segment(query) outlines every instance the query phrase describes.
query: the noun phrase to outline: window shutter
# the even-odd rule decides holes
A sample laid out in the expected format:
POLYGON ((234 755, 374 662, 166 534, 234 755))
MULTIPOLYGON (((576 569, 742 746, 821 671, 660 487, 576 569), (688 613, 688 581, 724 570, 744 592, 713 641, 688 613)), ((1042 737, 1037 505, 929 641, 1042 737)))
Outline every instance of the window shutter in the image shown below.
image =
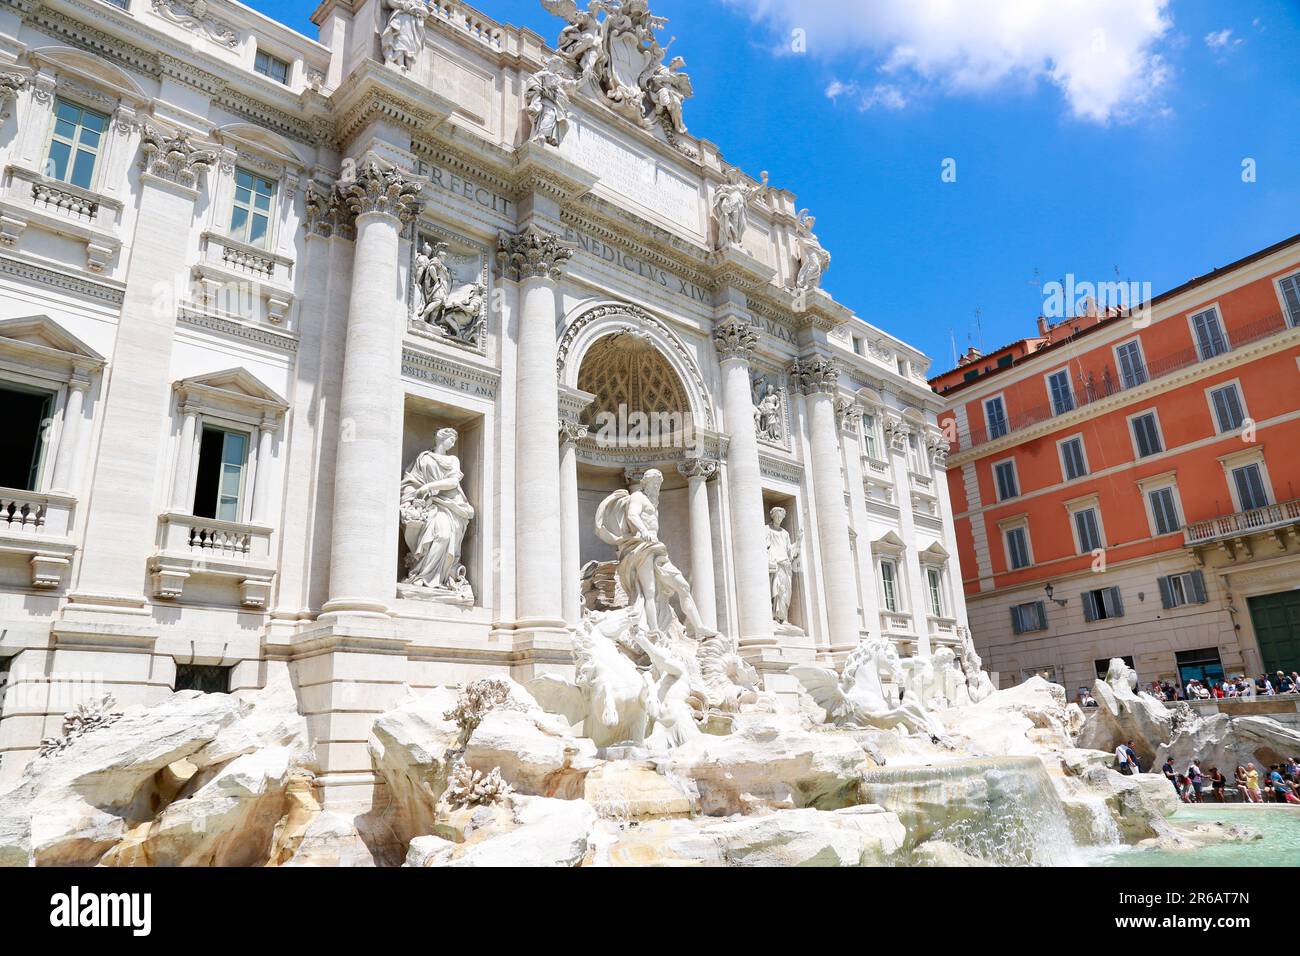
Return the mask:
POLYGON ((1045 630, 1047 626, 1045 611, 1045 604, 1041 601, 1037 601, 1034 605, 1039 630, 1045 630))
POLYGON ((1020 606, 1012 606, 1010 610, 1013 634, 1018 635, 1023 633, 1023 628, 1020 613, 1020 606))
POLYGON ((1158 582, 1163 609, 1168 609, 1173 607, 1173 598, 1171 585, 1168 577, 1159 577, 1158 582))
POLYGON ((1105 605, 1108 617, 1122 617, 1124 613, 1121 595, 1118 587, 1110 587, 1104 592, 1105 596, 1105 605))
POLYGON ((1292 276, 1285 280, 1281 284, 1289 314, 1290 324, 1294 327, 1300 327, 1300 276, 1292 276))
POLYGON ((1204 580, 1204 573, 1198 570, 1191 573, 1192 587, 1196 603, 1204 604, 1208 601, 1204 580))
POLYGON ((1095 604, 1097 592, 1085 592, 1082 596, 1085 622, 1094 622, 1097 618, 1095 604))

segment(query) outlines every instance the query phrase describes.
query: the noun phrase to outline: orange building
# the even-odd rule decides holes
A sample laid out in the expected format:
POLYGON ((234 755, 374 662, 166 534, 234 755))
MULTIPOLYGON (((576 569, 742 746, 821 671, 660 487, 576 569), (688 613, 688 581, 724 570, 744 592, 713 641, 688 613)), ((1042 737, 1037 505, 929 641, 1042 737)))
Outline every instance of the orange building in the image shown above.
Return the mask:
POLYGON ((980 654, 1005 686, 1041 672, 1074 691, 1089 685, 1111 657, 1126 657, 1144 682, 1300 670, 1300 235, 1162 293, 1140 312, 1092 309, 1052 325, 1040 319, 1039 336, 975 357, 930 381, 947 402, 940 420, 955 440, 947 471, 970 623, 980 654))

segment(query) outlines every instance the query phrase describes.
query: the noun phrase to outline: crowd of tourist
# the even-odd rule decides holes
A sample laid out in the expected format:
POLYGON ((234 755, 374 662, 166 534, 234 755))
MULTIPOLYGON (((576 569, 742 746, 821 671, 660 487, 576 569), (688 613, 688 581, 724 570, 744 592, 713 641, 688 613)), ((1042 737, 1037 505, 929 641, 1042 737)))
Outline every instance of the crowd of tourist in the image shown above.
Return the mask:
MULTIPOLYGON (((1273 802, 1300 805, 1300 757, 1293 756, 1284 763, 1275 764, 1261 771, 1253 762, 1236 768, 1231 781, 1216 766, 1202 770, 1200 760, 1194 760, 1183 770, 1178 769, 1170 757, 1160 769, 1184 803, 1228 802, 1230 791, 1237 801, 1253 803, 1273 802)), ((1118 768, 1124 773, 1141 772, 1131 746, 1122 745, 1116 752, 1118 768), (1126 750, 1126 760, 1120 760, 1120 750, 1126 750)))
POLYGON ((1300 672, 1293 671, 1289 675, 1279 670, 1271 677, 1264 673, 1255 678, 1240 675, 1221 681, 1202 681, 1198 679, 1191 679, 1181 687, 1168 680, 1153 682, 1148 689, 1149 693, 1165 702, 1233 698, 1250 698, 1291 694, 1300 694, 1300 672))

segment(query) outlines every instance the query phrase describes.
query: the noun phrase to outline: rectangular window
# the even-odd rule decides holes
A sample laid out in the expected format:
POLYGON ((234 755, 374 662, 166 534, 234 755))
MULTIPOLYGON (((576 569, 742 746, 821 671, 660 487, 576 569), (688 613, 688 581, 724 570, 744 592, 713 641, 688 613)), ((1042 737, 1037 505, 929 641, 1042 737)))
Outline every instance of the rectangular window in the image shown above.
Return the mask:
POLYGON ((1207 602, 1203 572, 1193 571, 1158 578, 1158 585, 1161 593, 1162 607, 1168 609, 1194 603, 1203 604, 1207 602))
POLYGON ((919 451, 919 444, 915 435, 908 434, 908 454, 909 470, 914 474, 924 474, 922 463, 922 457, 919 451))
POLYGON ((1021 527, 1008 530, 1005 535, 1009 562, 1011 570, 1018 570, 1029 566, 1030 562, 1027 533, 1026 529, 1021 527))
POLYGON ((1080 553, 1087 553, 1103 548, 1096 509, 1088 508, 1075 512, 1073 516, 1077 535, 1080 553))
POLYGON ((231 237, 251 245, 265 247, 269 244, 271 219, 273 214, 276 187, 274 182, 237 167, 235 175, 235 193, 233 203, 230 230, 231 237))
POLYGON ((1019 634, 1047 629, 1044 601, 1036 601, 1022 604, 1015 605, 1010 608, 1013 633, 1019 634))
POLYGON ((1147 457, 1163 451, 1155 414, 1153 411, 1135 417, 1131 419, 1138 457, 1147 457))
POLYGON ((1013 460, 995 464, 994 469, 999 501, 1004 501, 1019 495, 1015 466, 1013 460))
POLYGON ((0 429, 0 487, 24 491, 37 491, 45 445, 45 432, 49 422, 54 397, 51 393, 0 388, 0 408, 4 409, 5 428, 0 429))
POLYGON ((1232 476, 1238 495, 1241 511, 1247 511, 1264 507, 1269 504, 1268 496, 1260 466, 1256 463, 1232 469, 1232 476))
POLYGON ((882 594, 886 610, 890 612, 898 612, 896 569, 895 564, 889 560, 881 560, 880 567, 882 594))
POLYGON ((202 433, 193 514, 197 516, 238 523, 242 515, 242 501, 247 460, 248 435, 205 426, 202 433))
POLYGON ((1200 359, 1203 361, 1228 351, 1228 346, 1217 309, 1211 308, 1193 316, 1191 320, 1197 348, 1200 359))
POLYGON ((1085 620, 1090 622, 1124 616, 1122 600, 1119 589, 1114 587, 1083 592, 1082 596, 1085 620))
POLYGON ((1054 414, 1059 415, 1073 410, 1075 405, 1070 383, 1068 371, 1063 369, 1048 375, 1049 390, 1054 414))
POLYGON ((255 71, 279 83, 288 85, 290 64, 277 58, 262 50, 258 50, 255 57, 255 71))
POLYGON ((875 416, 871 415, 863 415, 863 427, 865 439, 866 451, 868 457, 877 461, 881 460, 878 449, 877 428, 875 416))
POLYGON ((1126 389, 1145 383, 1148 377, 1139 342, 1137 340, 1125 343, 1117 348, 1116 352, 1119 364, 1122 387, 1126 389))
POLYGON ((54 125, 44 172, 48 178, 88 189, 94 186, 95 171, 101 148, 101 141, 107 127, 108 117, 56 97, 54 125))
POLYGON ((1003 399, 999 396, 985 401, 984 405, 989 438, 994 439, 1007 434, 1009 430, 1003 399))
POLYGON ((1287 312, 1289 323, 1292 327, 1300 327, 1300 274, 1286 278, 1281 281, 1280 285, 1287 312))
POLYGON ((943 617, 943 607, 941 587, 941 572, 935 568, 928 568, 927 574, 931 612, 934 617, 943 617))
POLYGON ((177 664, 174 690, 178 692, 185 690, 192 690, 204 693, 221 693, 226 694, 230 692, 231 667, 211 665, 177 664))
POLYGON ((1063 474, 1066 480, 1075 480, 1087 474, 1082 437, 1074 437, 1061 442, 1060 447, 1063 474))
POLYGON ((1173 533, 1178 530, 1181 526, 1173 489, 1169 487, 1152 490, 1148 496, 1156 534, 1161 535, 1173 533))
POLYGON ((1243 424, 1245 417, 1240 395, 1236 383, 1230 383, 1224 386, 1211 390, 1210 396, 1219 433, 1225 433, 1237 430, 1243 424))

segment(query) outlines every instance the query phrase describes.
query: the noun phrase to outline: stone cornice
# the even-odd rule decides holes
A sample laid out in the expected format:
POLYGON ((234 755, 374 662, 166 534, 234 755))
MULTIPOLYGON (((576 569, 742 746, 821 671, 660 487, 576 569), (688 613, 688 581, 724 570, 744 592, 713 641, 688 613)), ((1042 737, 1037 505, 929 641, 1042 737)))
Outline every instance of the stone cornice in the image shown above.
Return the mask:
POLYGON ((125 287, 119 283, 111 283, 91 280, 81 276, 52 269, 7 256, 0 256, 0 274, 9 275, 35 282, 46 287, 71 292, 100 300, 115 306, 120 306, 124 299, 125 287))
POLYGON ((179 324, 219 333, 291 353, 298 351, 298 339, 296 335, 262 327, 225 316, 185 307, 180 307, 177 312, 177 320, 179 324))
POLYGON ((336 130, 340 143, 346 146, 375 116, 395 122, 407 128, 413 136, 417 134, 426 135, 445 121, 455 109, 455 104, 435 91, 422 86, 399 72, 373 60, 365 60, 344 81, 334 96, 334 108, 338 118, 336 130))
POLYGON ((495 400, 500 382, 501 372, 488 366, 461 361, 443 354, 414 347, 407 343, 402 350, 402 376, 418 380, 428 381, 474 395, 489 401, 495 400))

